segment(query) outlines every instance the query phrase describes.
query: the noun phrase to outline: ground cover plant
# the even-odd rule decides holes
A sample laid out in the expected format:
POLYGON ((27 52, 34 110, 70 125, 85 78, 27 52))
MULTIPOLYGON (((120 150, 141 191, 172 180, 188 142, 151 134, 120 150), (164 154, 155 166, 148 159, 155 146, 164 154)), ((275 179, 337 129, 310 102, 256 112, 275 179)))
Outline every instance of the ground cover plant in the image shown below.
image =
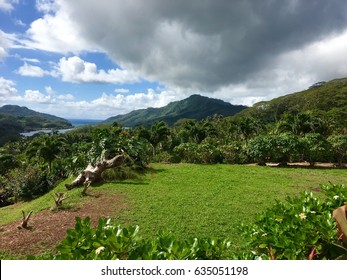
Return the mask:
MULTIPOLYGON (((0 209, 0 225, 6 226, 9 222, 20 219, 22 209, 26 212, 33 211, 33 234, 37 235, 39 228, 35 228, 35 217, 44 211, 46 216, 53 212, 56 220, 70 214, 70 224, 63 232, 56 244, 66 237, 66 229, 72 228, 79 211, 97 202, 99 208, 93 211, 93 215, 94 226, 97 222, 97 216, 110 216, 115 225, 120 224, 123 228, 139 225, 141 237, 147 240, 152 239, 160 231, 171 232, 176 240, 190 240, 195 237, 200 239, 213 238, 220 240, 226 239, 231 242, 227 253, 241 254, 246 245, 246 239, 240 236, 239 226, 243 224, 250 225, 256 221, 258 215, 273 205, 275 200, 284 201, 287 196, 295 196, 306 190, 311 191, 318 197, 324 196, 320 189, 320 184, 331 182, 347 184, 345 170, 341 169, 284 168, 238 165, 152 164, 148 172, 140 178, 109 182, 91 187, 89 196, 81 196, 79 187, 68 192, 69 198, 62 204, 67 208, 57 211, 48 210, 55 204, 52 198, 53 192, 64 192, 64 181, 50 193, 32 201, 13 205, 0 209), (122 197, 122 201, 118 200, 112 206, 123 205, 115 211, 110 204, 104 203, 104 199, 113 196, 122 197)), ((0 238, 2 239, 7 231, 0 231, 0 238)), ((18 229, 15 234, 10 237, 15 240, 18 229)), ((52 251, 53 247, 44 249, 52 251)), ((42 236, 48 234, 43 231, 42 236)))

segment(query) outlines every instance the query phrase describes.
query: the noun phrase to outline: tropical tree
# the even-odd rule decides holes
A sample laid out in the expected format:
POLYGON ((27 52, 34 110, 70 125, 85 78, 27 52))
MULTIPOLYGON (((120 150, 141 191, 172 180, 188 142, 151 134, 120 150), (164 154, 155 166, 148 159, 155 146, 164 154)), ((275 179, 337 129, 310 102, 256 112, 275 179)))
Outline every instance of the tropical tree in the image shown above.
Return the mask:
POLYGON ((347 160, 347 134, 338 134, 336 135, 332 135, 327 138, 329 139, 327 139, 332 146, 332 151, 333 149, 334 156, 339 166, 343 166, 342 165, 345 160, 347 160))
POLYGON ((256 161, 260 165, 266 165, 266 162, 270 160, 270 159, 274 157, 274 141, 272 136, 268 135, 259 135, 249 140, 248 144, 247 145, 247 153, 249 157, 256 161))
POLYGON ((236 119, 233 121, 235 129, 236 137, 234 137, 238 140, 243 140, 247 141, 251 138, 258 135, 262 132, 264 128, 261 122, 251 117, 243 117, 245 118, 240 118, 236 119))
POLYGON ((320 134, 316 133, 309 133, 300 139, 300 140, 302 144, 303 152, 303 159, 309 162, 312 167, 316 161, 322 161, 326 162, 330 160, 332 152, 331 151, 332 148, 330 143, 329 143, 325 137, 320 134))
POLYGON ((282 133, 284 134, 274 135, 273 138, 273 142, 272 142, 274 150, 274 159, 279 162, 281 166, 286 166, 288 162, 298 160, 300 157, 301 149, 301 143, 299 142, 299 138, 295 135, 291 133, 282 133))
POLYGON ((159 145, 168 140, 168 139, 170 135, 170 129, 167 124, 163 121, 156 121, 150 128, 149 130, 143 127, 139 129, 138 136, 141 138, 145 139, 152 145, 153 149, 153 156, 156 154, 159 147, 159 145))
POLYGON ((281 119, 275 125, 275 133, 293 133, 294 135, 303 136, 307 133, 325 133, 329 131, 326 123, 320 118, 316 116, 309 112, 303 112, 305 113, 289 114, 284 114, 281 119))
POLYGON ((64 145, 64 140, 62 138, 45 134, 33 140, 26 150, 26 155, 31 159, 39 159, 43 161, 43 163, 47 164, 50 173, 52 170, 52 164, 54 160, 58 157, 62 150, 64 145))

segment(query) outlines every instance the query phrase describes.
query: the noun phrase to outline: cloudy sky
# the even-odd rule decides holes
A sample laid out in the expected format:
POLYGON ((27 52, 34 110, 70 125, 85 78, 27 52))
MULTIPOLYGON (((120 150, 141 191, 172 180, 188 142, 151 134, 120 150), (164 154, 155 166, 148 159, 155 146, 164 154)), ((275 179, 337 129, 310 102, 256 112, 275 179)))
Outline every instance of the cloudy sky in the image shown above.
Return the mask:
POLYGON ((302 90, 317 82, 347 76, 347 0, 341 0, 130 0, 0 0, 0 106, 7 104, 24 105, 32 109, 68 118, 102 119, 141 108, 163 106, 171 102, 196 94, 217 98, 236 104, 252 105, 256 102, 302 90))

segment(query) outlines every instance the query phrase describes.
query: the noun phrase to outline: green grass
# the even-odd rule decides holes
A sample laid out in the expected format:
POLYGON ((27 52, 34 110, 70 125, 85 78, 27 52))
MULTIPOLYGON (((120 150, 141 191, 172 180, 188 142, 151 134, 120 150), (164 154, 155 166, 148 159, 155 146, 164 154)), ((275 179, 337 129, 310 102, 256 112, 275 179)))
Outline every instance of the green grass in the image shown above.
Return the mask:
POLYGON ((71 208, 78 207, 81 201, 81 200, 90 199, 81 195, 81 189, 73 189, 67 193, 64 183, 72 181, 72 179, 68 179, 58 185, 55 189, 44 195, 38 198, 28 202, 20 202, 6 207, 0 208, 0 226, 5 224, 16 220, 20 220, 22 217, 21 211, 24 211, 26 213, 33 211, 33 215, 34 214, 45 209, 49 209, 54 207, 55 205, 53 197, 55 197, 54 193, 59 192, 66 192, 70 199, 65 200, 63 206, 66 208, 71 208))
POLYGON ((116 218, 116 223, 136 225, 140 226, 141 234, 149 237, 159 230, 173 231, 176 236, 183 238, 192 236, 205 237, 228 237, 236 244, 241 243, 238 228, 242 223, 250 223, 255 219, 256 215, 272 205, 276 199, 281 200, 290 195, 296 195, 306 190, 319 191, 320 184, 330 182, 347 184, 346 170, 330 169, 316 169, 282 168, 236 165, 201 165, 183 164, 173 165, 155 164, 152 171, 141 181, 134 181, 130 180, 119 183, 103 185, 110 191, 117 190, 125 194, 128 200, 128 208, 120 213, 116 218))
MULTIPOLYGON (((239 165, 204 165, 182 164, 171 165, 159 164, 153 164, 151 169, 142 179, 117 181, 95 187, 98 191, 110 193, 122 194, 126 199, 127 207, 119 212, 115 218, 115 223, 123 225, 140 225, 140 236, 148 237, 152 236, 159 230, 172 231, 177 238, 198 237, 227 237, 233 242, 235 250, 242 243, 238 229, 242 223, 249 224, 255 219, 257 214, 274 204, 275 200, 283 200, 288 196, 299 194, 305 190, 318 191, 320 184, 334 183, 347 184, 346 170, 340 169, 281 168, 239 165)), ((20 218, 20 210, 34 210, 34 213, 54 205, 51 193, 31 202, 18 204, 0 209, 0 225, 20 218)), ((93 198, 92 196, 80 197, 81 188, 71 190, 68 194, 70 198, 63 203, 71 207, 77 207, 78 203, 93 198)), ((62 182, 55 191, 66 191, 62 182)))

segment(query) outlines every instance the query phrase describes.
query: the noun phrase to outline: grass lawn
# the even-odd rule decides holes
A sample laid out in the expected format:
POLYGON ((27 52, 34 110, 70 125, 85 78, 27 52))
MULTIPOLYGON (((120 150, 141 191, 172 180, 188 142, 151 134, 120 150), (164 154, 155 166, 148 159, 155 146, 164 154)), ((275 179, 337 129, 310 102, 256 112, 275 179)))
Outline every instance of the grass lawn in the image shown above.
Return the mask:
POLYGON ((116 217, 116 223, 124 224, 139 224, 141 235, 150 237, 159 230, 173 231, 176 236, 183 238, 192 236, 203 237, 229 237, 236 246, 241 243, 238 227, 243 223, 249 223, 255 219, 256 215, 272 205, 276 199, 283 200, 290 195, 295 195, 307 190, 319 193, 319 186, 329 182, 347 184, 346 170, 332 169, 282 168, 239 165, 203 165, 181 164, 174 165, 152 164, 153 169, 142 181, 134 181, 130 180, 119 183, 106 184, 101 187, 108 191, 118 191, 127 195, 129 206, 116 217))
MULTIPOLYGON (((115 223, 123 225, 140 225, 140 236, 149 237, 153 235, 159 230, 172 231, 178 238, 197 237, 228 237, 232 242, 236 250, 242 242, 238 228, 243 223, 249 224, 255 219, 256 215, 272 205, 276 200, 284 200, 286 196, 299 194, 305 190, 310 190, 321 196, 319 189, 320 184, 334 183, 347 184, 346 170, 342 169, 281 168, 240 165, 232 165, 152 164, 150 171, 142 179, 118 181, 103 184, 94 188, 100 192, 121 194, 126 198, 127 207, 120 211, 115 218, 115 223)), ((0 209, 0 225, 20 218, 20 210, 34 210, 34 213, 53 205, 50 193, 31 202, 18 204, 0 209)), ((72 207, 80 202, 93 199, 92 196, 80 197, 81 188, 69 192, 70 198, 65 202, 72 207)), ((53 191, 64 191, 64 182, 53 191)), ((92 186, 90 191, 94 191, 92 186)))

